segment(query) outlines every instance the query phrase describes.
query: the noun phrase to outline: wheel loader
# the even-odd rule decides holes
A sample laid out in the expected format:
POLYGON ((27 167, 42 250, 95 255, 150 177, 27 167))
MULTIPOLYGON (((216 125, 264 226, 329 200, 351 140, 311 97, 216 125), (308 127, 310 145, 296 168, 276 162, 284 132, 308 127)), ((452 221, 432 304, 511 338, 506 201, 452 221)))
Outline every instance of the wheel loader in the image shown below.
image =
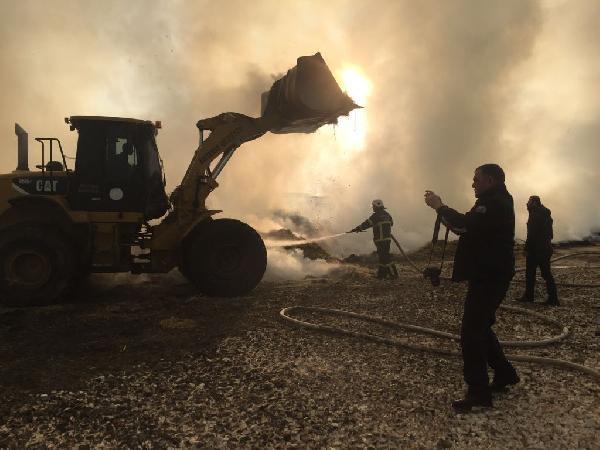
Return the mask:
POLYGON ((0 302, 5 305, 20 306, 48 304, 64 298, 76 283, 91 273, 164 273, 176 268, 205 295, 223 297, 240 296, 252 290, 262 279, 267 263, 266 249, 260 235, 246 223, 230 218, 212 218, 222 210, 208 210, 205 204, 207 197, 218 187, 217 178, 238 147, 267 133, 309 133, 326 124, 332 124, 358 106, 339 87, 321 55, 317 54, 296 59, 298 63, 261 96, 261 117, 253 117, 231 112, 198 121, 199 144, 181 182, 168 197, 165 191, 166 182, 155 138, 161 126, 160 122, 127 118, 91 116, 72 116, 64 120, 78 135, 75 160, 72 168, 59 139, 52 137, 35 137, 41 151, 41 162, 30 171, 28 159, 28 133, 15 123, 18 145, 18 168, 11 173, 0 175, 0 302))

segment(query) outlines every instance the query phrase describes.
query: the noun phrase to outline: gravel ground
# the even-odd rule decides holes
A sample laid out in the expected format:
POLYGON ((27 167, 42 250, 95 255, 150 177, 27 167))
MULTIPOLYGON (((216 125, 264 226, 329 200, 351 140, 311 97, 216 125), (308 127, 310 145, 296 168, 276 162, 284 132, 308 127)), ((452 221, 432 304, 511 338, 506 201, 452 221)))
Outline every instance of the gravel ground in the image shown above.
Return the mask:
MULTIPOLYGON (((24 310, 0 309, 0 385, 4 401, 0 407, 0 448, 46 447, 51 448, 133 447, 272 448, 600 448, 600 382, 580 373, 526 364, 516 365, 523 381, 507 393, 495 397, 495 409, 464 415, 452 413, 449 403, 463 392, 460 359, 450 359, 356 339, 332 336, 289 326, 278 317, 282 307, 297 305, 337 308, 457 333, 465 286, 445 282, 435 290, 403 266, 399 282, 380 282, 371 278, 368 267, 344 266, 326 278, 282 283, 263 283, 247 298, 230 300, 201 298, 176 276, 149 277, 137 284, 126 278, 110 288, 98 285, 79 295, 86 300, 75 304, 24 310)), ((507 352, 563 358, 599 369, 600 290, 561 288, 561 307, 549 309, 537 303, 529 307, 571 326, 573 333, 564 343, 537 349, 507 349, 507 352)), ((456 343, 347 319, 297 312, 297 318, 430 345, 457 348, 456 343)), ((530 317, 504 311, 499 313, 496 329, 501 339, 541 339, 561 332, 530 317)), ((598 269, 582 270, 576 267, 556 270, 557 280, 599 283, 598 269)), ((505 303, 511 305, 522 292, 522 285, 514 284, 505 303)), ((587 264, 583 258, 568 265, 587 264)))

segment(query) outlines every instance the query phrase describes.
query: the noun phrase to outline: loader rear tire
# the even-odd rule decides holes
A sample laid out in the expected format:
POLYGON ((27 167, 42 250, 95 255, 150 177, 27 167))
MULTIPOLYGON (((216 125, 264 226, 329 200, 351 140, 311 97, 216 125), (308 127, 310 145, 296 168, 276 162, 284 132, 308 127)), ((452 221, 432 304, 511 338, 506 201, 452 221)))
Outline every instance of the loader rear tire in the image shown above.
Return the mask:
POLYGON ((4 230, 0 235, 0 304, 8 306, 28 306, 45 305, 54 303, 68 292, 71 286, 75 269, 75 253, 67 238, 58 231, 47 225, 32 225, 26 224, 4 230))
POLYGON ((185 240, 183 244, 183 260, 180 269, 182 274, 198 287, 201 292, 209 296, 224 297, 231 297, 243 295, 252 290, 261 280, 266 269, 267 259, 266 249, 261 237, 255 230, 245 223, 232 219, 217 219, 200 224, 185 240))

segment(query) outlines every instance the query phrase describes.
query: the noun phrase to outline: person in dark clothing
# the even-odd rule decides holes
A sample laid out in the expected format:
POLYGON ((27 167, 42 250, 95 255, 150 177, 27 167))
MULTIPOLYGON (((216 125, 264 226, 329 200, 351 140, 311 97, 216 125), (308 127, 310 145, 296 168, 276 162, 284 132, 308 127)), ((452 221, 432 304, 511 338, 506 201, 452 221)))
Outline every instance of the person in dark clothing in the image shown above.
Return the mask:
POLYGON ((527 203, 527 208, 529 212, 529 218, 527 224, 527 237, 525 245, 526 259, 526 286, 525 293, 516 301, 525 302, 533 302, 536 278, 537 267, 539 266, 541 274, 546 283, 548 298, 544 304, 550 306, 558 306, 559 304, 556 285, 550 267, 550 261, 553 251, 551 242, 553 237, 553 220, 551 216, 551 211, 542 204, 539 196, 531 196, 527 203))
POLYGON ((455 255, 452 281, 467 281, 468 285, 461 327, 461 345, 464 367, 464 378, 468 388, 465 398, 452 402, 453 408, 460 412, 468 412, 475 406, 492 407, 492 391, 499 392, 520 381, 515 369, 505 356, 497 337, 491 327, 495 322, 495 313, 505 296, 514 273, 514 225, 515 221, 513 200, 506 187, 504 171, 497 164, 486 164, 476 168, 473 180, 476 202, 469 212, 462 214, 443 204, 441 198, 432 191, 425 191, 425 202, 441 216, 443 222, 454 232, 460 236, 455 255), (494 371, 494 378, 490 386, 487 371, 488 364, 494 371))
POLYGON ((378 264, 377 278, 382 279, 390 278, 393 279, 398 278, 398 272, 395 264, 391 262, 390 252, 391 236, 391 228, 393 225, 393 219, 384 206, 382 200, 377 199, 372 201, 373 214, 357 227, 353 228, 350 232, 360 232, 372 227, 373 229, 373 240, 377 249, 379 266, 378 264))

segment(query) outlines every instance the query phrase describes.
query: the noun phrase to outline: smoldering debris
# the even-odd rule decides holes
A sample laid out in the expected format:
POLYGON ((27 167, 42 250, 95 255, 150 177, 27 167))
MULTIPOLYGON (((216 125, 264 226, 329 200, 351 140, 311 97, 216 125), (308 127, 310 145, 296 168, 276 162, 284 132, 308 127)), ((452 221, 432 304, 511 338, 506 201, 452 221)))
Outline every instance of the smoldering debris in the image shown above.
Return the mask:
MULTIPOLYGON (((268 251, 268 264, 264 279, 268 281, 289 280, 299 280, 308 277, 318 277, 326 275, 339 266, 341 261, 334 257, 315 241, 331 238, 331 236, 319 237, 308 239, 287 228, 280 228, 261 233, 268 251)), ((316 233, 316 228, 305 218, 299 215, 285 215, 294 223, 316 233)))
MULTIPOLYGON (((320 277, 326 275, 340 265, 331 261, 327 261, 323 258, 308 258, 305 253, 306 249, 296 248, 270 248, 268 251, 268 265, 263 280, 268 281, 295 280, 301 280, 307 277, 320 277)), ((317 252, 311 255, 316 256, 317 252)))
MULTIPOLYGON (((346 233, 340 233, 324 236, 325 228, 317 224, 307 217, 297 212, 292 212, 279 209, 272 213, 272 221, 281 225, 281 228, 261 233, 267 247, 271 249, 278 248, 282 248, 286 251, 293 251, 293 255, 297 256, 299 250, 303 257, 313 261, 317 260, 321 260, 332 263, 340 263, 339 258, 335 257, 324 247, 316 242, 325 242, 345 234, 346 233)), ((269 260, 269 265, 274 265, 283 260, 279 258, 274 261, 269 260)))
POLYGON ((267 242, 272 241, 278 242, 283 241, 302 241, 303 238, 294 233, 290 230, 285 228, 280 228, 282 229, 272 230, 262 234, 263 239, 267 242))
POLYGON ((320 259, 331 262, 339 262, 339 259, 334 257, 326 250, 316 242, 329 240, 342 235, 346 233, 341 233, 333 235, 310 238, 306 238, 293 232, 285 228, 273 230, 262 234, 266 248, 283 248, 286 250, 301 250, 306 258, 313 260, 320 259))
POLYGON ((377 262, 377 252, 373 252, 369 254, 355 254, 353 253, 343 259, 343 262, 346 263, 364 265, 373 264, 377 262))
POLYGON ((331 255, 322 247, 315 243, 307 243, 290 246, 283 247, 287 250, 301 250, 305 258, 312 260, 323 260, 327 262, 339 262, 339 260, 331 255))
POLYGON ((289 212, 280 209, 273 212, 273 219, 281 223, 289 228, 293 231, 309 237, 316 237, 322 230, 318 225, 313 223, 310 219, 296 212, 289 212))

